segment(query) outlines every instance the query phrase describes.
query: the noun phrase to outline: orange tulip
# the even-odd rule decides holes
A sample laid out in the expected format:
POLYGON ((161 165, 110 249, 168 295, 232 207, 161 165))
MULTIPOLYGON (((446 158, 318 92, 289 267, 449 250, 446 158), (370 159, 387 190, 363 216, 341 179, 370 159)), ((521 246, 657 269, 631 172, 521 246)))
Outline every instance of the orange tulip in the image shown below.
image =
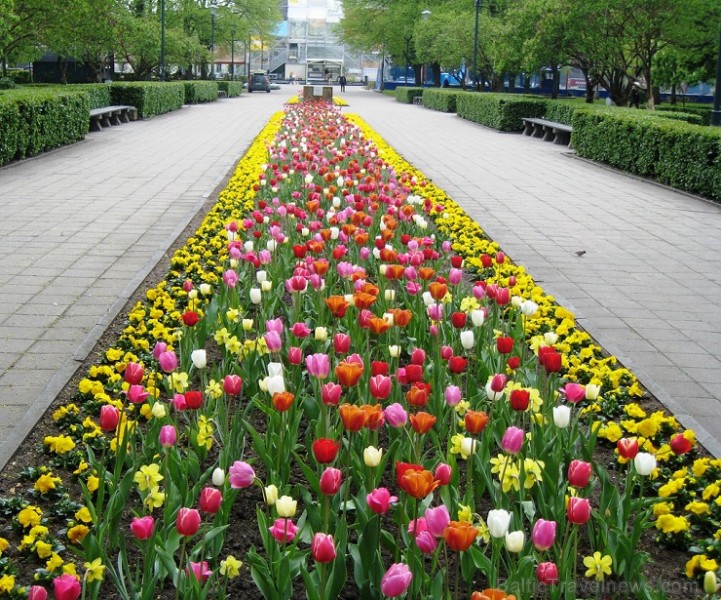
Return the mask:
POLYGON ((331 237, 331 233, 330 229, 321 229, 319 233, 324 241, 328 241, 331 237))
POLYGON ((333 295, 326 298, 325 302, 332 314, 336 318, 343 318, 345 315, 347 310, 350 305, 343 296, 337 295, 333 295))
POLYGON ((393 230, 397 228, 398 222, 392 215, 385 214, 382 219, 385 225, 387 230, 393 230))
POLYGON ((380 252, 380 260, 387 263, 393 263, 397 260, 398 256, 397 251, 387 248, 383 248, 380 252))
MULTIPOLYGON (((353 236, 353 235, 357 229, 355 225, 348 223, 342 225, 341 229, 345 235, 349 237, 353 236)), ((358 232, 361 233, 363 232, 358 232)))
POLYGON ((390 280, 396 280, 400 279, 403 275, 404 271, 404 266, 396 264, 387 265, 385 275, 386 278, 390 280))
POLYGON ((352 387, 357 384, 364 370, 363 366, 357 363, 344 361, 337 365, 335 370, 338 381, 339 384, 344 387, 352 387))
POLYGON ((418 270, 419 277, 423 280, 426 281, 433 277, 435 273, 434 269, 429 267, 420 267, 418 270))
POLYGON ((320 202, 317 200, 312 200, 305 203, 307 210, 311 213, 315 213, 318 209, 320 206, 320 202))
POLYGON ((339 411, 344 428, 350 432, 357 432, 365 426, 368 420, 368 415, 362 407, 357 406, 346 403, 339 407, 339 411))
POLYGON ((391 229, 386 229, 380 232, 380 236, 383 241, 388 242, 394 237, 394 233, 391 229))
POLYGON ((464 551, 468 549, 478 535, 478 530, 471 523, 464 521, 451 521, 446 527, 443 532, 443 536, 450 549, 457 551, 464 551))
POLYGON ((435 423, 438 417, 422 411, 415 414, 410 414, 409 418, 413 429, 420 435, 427 433, 435 423))
POLYGON ((369 237, 368 233, 366 232, 357 232, 354 236, 354 240, 357 245, 362 246, 366 245, 368 243, 369 237))
POLYGON ((410 217, 415 211, 414 205, 406 204, 401 207, 401 210, 406 217, 410 217))
POLYGON ((468 410, 465 415, 464 420, 465 426, 467 431, 472 434, 480 434, 486 426, 489 420, 489 416, 483 411, 478 411, 468 410))
POLYGON ((360 292, 366 293, 374 296, 378 296, 380 289, 375 285, 369 282, 365 282, 361 287, 360 292))
POLYGON ((361 310, 369 308, 376 300, 376 296, 368 293, 362 292, 356 292, 353 297, 355 307, 361 310))
POLYGON ((420 387, 413 385, 406 393, 406 397, 410 405, 418 407, 422 407, 426 405, 428 401, 429 391, 424 387, 420 387))
POLYGON ((394 324, 399 327, 403 327, 407 326, 413 316, 413 312, 409 309, 392 309, 387 312, 393 313, 394 320, 394 324))
POLYGON ((316 274, 322 276, 326 274, 330 266, 329 262, 325 259, 320 259, 322 260, 313 261, 313 267, 316 274))
POLYGON ((447 292, 447 285, 439 282, 432 282, 429 286, 429 291, 433 299, 438 301, 442 300, 446 296, 447 292))
POLYGON ((272 400, 273 405, 279 412, 283 412, 288 410, 291 406, 294 400, 294 394, 290 392, 287 391, 283 392, 277 392, 273 395, 272 400))
POLYGON ((400 479, 400 485, 401 489, 416 499, 423 499, 435 490, 440 485, 440 481, 434 478, 434 474, 429 471, 425 470, 420 471, 416 470, 407 470, 400 479))
POLYGON ((361 405, 361 409, 367 414, 367 420, 365 427, 371 430, 377 430, 384 422, 384 414, 380 404, 371 405, 367 404, 361 405))
POLYGON ((316 254, 320 254, 323 250, 325 245, 324 242, 316 240, 309 240, 306 244, 309 252, 316 254))
POLYGON ((390 324, 384 319, 377 317, 371 317, 368 322, 370 331, 375 334, 379 335, 386 332, 390 328, 390 324))
POLYGON ((352 223, 357 225, 361 224, 364 220, 366 216, 365 212, 360 211, 356 211, 351 217, 351 219, 352 223))
POLYGON ((471 600, 516 600, 516 596, 512 594, 507 594, 502 590, 495 588, 486 588, 482 592, 476 591, 472 593, 471 600))

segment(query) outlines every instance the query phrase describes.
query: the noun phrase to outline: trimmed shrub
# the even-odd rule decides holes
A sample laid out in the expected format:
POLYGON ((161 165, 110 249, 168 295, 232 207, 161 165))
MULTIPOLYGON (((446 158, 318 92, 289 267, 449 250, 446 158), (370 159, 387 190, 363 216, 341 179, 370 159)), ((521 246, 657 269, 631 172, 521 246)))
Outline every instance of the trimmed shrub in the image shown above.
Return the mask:
POLYGON ((17 84, 23 85, 31 83, 31 72, 23 69, 12 69, 7 71, 7 77, 13 80, 17 84))
POLYGON ((219 81, 217 84, 219 90, 225 91, 228 97, 236 97, 240 96, 243 88, 243 83, 240 81, 219 81))
POLYGON ((1 78, 0 79, 0 90, 15 89, 17 86, 13 79, 7 77, 3 77, 1 78))
POLYGON ((457 97, 469 92, 452 90, 429 88, 423 89, 423 106, 438 111, 450 113, 455 113, 457 105, 457 97))
POLYGON ((649 177, 672 187, 721 201, 721 132, 715 129, 662 118, 649 114, 616 113, 580 110, 575 112, 573 119, 573 142, 576 152, 581 156, 604 163, 634 174, 649 177))
POLYGON ((422 96, 424 91, 422 87, 397 87, 395 90, 395 97, 398 102, 409 104, 412 104, 415 97, 422 96))
POLYGON ((99 83, 95 84, 74 84, 62 86, 65 88, 87 93, 90 101, 90 109, 99 108, 112 105, 111 96, 111 86, 107 84, 99 83))
POLYGON ((703 125, 710 125, 711 111, 711 107, 704 107, 707 105, 695 106, 686 105, 685 107, 680 105, 661 104, 654 107, 660 116, 666 116, 682 114, 683 115, 692 115, 699 120, 691 120, 687 118, 683 118, 683 120, 687 120, 688 122, 703 125))
POLYGON ((527 117, 541 118, 545 113, 547 101, 541 97, 525 95, 489 93, 468 93, 458 95, 456 111, 459 116, 468 120, 502 131, 523 131, 522 118, 527 117))
POLYGON ((210 81, 184 81, 185 91, 185 104, 192 104, 217 101, 218 97, 218 83, 210 81))
POLYGON ((176 110, 182 107, 185 101, 185 85, 181 82, 112 82, 111 87, 111 104, 133 106, 137 108, 139 118, 146 118, 176 110))
POLYGON ((49 89, 23 89, 4 92, 0 97, 0 165, 38 154, 45 151, 83 139, 89 128, 89 96, 85 93, 64 89, 60 91, 49 89))

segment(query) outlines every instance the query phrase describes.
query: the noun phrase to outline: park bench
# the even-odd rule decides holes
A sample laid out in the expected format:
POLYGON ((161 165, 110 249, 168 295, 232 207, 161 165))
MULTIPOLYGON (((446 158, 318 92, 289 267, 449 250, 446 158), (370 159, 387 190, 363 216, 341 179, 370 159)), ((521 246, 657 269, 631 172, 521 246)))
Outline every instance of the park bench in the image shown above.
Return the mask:
POLYGON ((137 120, 137 109, 132 106, 113 105, 90 110, 90 131, 99 131, 104 127, 108 127, 112 125, 118 125, 132 121, 137 120))
POLYGON ((413 99, 413 104, 417 106, 423 106, 422 97, 423 96, 414 96, 413 99))
POLYGON ((224 90, 218 90, 218 99, 227 98, 227 92, 224 90))
POLYGON ((524 130, 524 135, 541 138, 545 141, 552 141, 557 144, 561 144, 570 146, 571 140, 572 126, 543 119, 537 118, 523 118, 524 130))

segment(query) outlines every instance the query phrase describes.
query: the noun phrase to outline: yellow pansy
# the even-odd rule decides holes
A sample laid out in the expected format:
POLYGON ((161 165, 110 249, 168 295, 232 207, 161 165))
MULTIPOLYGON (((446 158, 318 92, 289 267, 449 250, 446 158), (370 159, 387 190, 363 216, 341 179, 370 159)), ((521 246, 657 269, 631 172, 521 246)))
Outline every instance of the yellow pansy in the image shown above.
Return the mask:
POLYGON ((79 521, 85 523, 89 523, 93 520, 90 512, 87 507, 83 506, 82 508, 78 510, 75 514, 75 518, 79 521))
POLYGON ((35 543, 35 551, 38 557, 42 559, 48 558, 52 555, 52 551, 53 547, 52 544, 40 540, 35 543))
POLYGON ((684 532, 688 529, 690 525, 686 518, 682 516, 675 516, 671 514, 666 514, 658 517, 655 524, 656 528, 667 534, 684 532))
POLYGON ((62 566, 63 562, 62 558, 55 552, 53 552, 49 560, 45 564, 47 570, 51 573, 62 566))
POLYGON ((0 593, 8 593, 12 592, 12 591, 15 586, 15 579, 13 575, 6 574, 0 577, 0 593))
POLYGON ((67 535, 70 540, 74 543, 78 543, 84 539, 89 532, 89 528, 84 525, 76 525, 68 530, 67 535))
POLYGON ((685 506, 685 510, 686 510, 698 516, 710 513, 710 509, 707 503, 703 502, 696 501, 692 501, 685 506))
POLYGON ((32 527, 40 523, 42 514, 42 510, 36 506, 30 505, 19 512, 17 517, 20 524, 24 527, 32 527))
POLYGON ((689 579, 694 577, 695 573, 698 571, 715 571, 719 568, 716 560, 710 559, 704 554, 700 554, 692 557, 686 564, 686 575, 689 579))
POLYGON ((47 473, 40 476, 36 481, 34 485, 34 489, 38 491, 40 494, 44 494, 51 490, 55 489, 57 485, 61 483, 61 479, 58 477, 52 475, 52 473, 47 473))
POLYGON ((62 436, 46 436, 44 439, 44 444, 49 447, 50 450, 58 454, 63 454, 68 452, 75 447, 75 443, 70 437, 61 435, 62 436))

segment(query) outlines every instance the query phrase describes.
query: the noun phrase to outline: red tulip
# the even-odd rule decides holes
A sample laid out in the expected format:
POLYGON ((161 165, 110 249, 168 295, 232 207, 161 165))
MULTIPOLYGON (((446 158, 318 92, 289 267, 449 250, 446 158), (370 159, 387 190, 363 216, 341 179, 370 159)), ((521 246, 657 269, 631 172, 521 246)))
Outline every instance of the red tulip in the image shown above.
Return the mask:
POLYGON ((635 438, 623 438, 617 441, 617 446, 620 456, 626 459, 633 459, 638 454, 639 448, 638 440, 635 438))
POLYGON ((680 433, 673 436, 670 441, 670 446, 675 455, 680 455, 684 454, 688 452, 692 449, 692 443, 682 434, 680 433))
POLYGON ((369 392, 374 399, 384 400, 387 399, 391 392, 392 388, 392 382, 391 378, 384 375, 377 375, 370 378, 369 383, 369 392))
POLYGON ((467 366, 467 359, 463 357, 457 356, 452 356, 448 362, 450 372, 455 374, 459 374, 464 372, 467 366))
POLYGON ((234 375, 227 375, 224 379, 223 386, 225 394, 232 395, 240 395, 242 388, 243 382, 241 377, 237 375, 233 374, 234 375))
POLYGON ((325 495, 331 496, 336 494, 340 490, 342 483, 342 472, 338 469, 332 467, 328 467, 322 472, 319 482, 320 491, 325 495))
POLYGON ((137 363, 131 362, 126 365, 124 373, 124 380, 131 385, 136 385, 140 384, 143 378, 144 373, 143 366, 137 363))
POLYGON ((451 316, 451 322, 454 328, 459 329, 463 328, 466 325, 467 317, 466 313, 462 312, 454 312, 451 316))
POLYGON ((203 402, 203 393, 199 391, 191 391, 193 390, 185 392, 185 404, 187 409, 198 409, 202 406, 203 402))
POLYGON ((523 389, 515 389, 511 391, 509 402, 512 409, 520 412, 525 411, 528 407, 530 403, 530 391, 523 389))
POLYGON ((328 438, 319 438, 313 442, 312 447, 313 453, 315 458, 318 463, 323 464, 333 463, 338 453, 340 447, 340 443, 328 438))
POLYGON ((187 311, 183 313, 182 318, 184 325, 191 327, 197 324, 200 318, 198 313, 193 311, 187 311))
POLYGON ((537 578, 540 583, 548 585, 553 585, 559 582, 558 568, 555 563, 549 562, 539 563, 537 570, 537 578))
POLYGON ((509 354, 513 350, 514 340, 510 337, 505 336, 497 338, 496 343, 497 349, 499 353, 504 354, 509 354))

